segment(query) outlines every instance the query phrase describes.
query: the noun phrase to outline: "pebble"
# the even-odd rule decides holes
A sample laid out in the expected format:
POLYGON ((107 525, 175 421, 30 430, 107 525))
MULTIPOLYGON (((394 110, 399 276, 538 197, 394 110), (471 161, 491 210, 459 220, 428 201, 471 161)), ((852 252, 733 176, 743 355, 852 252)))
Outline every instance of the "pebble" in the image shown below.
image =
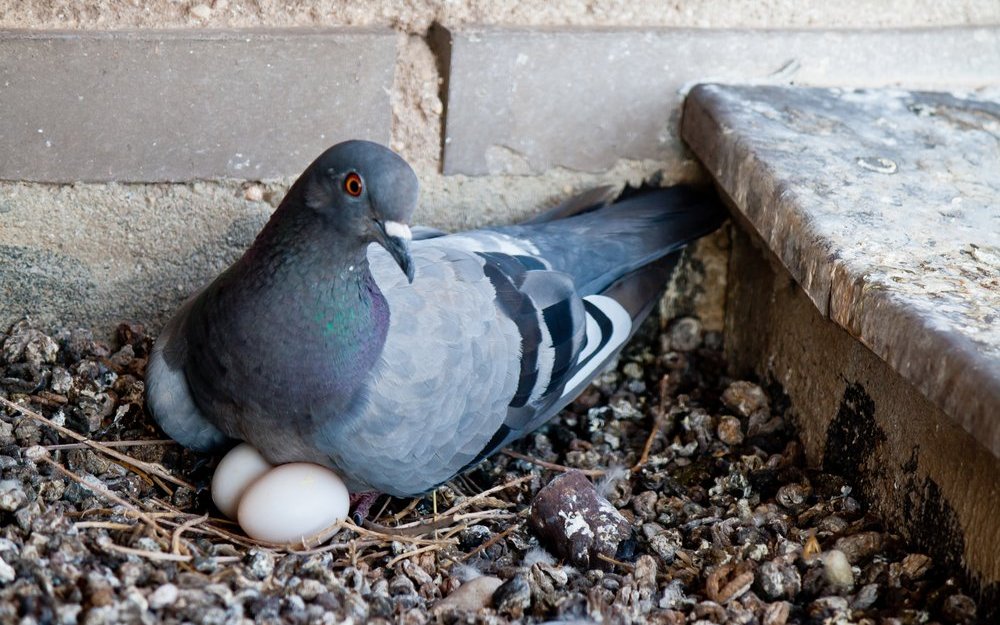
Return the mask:
POLYGON ((498 578, 492 576, 484 575, 473 579, 464 583, 446 597, 436 603, 433 610, 435 614, 451 611, 466 612, 476 612, 490 605, 494 594, 503 582, 498 578))
POLYGON ((857 564, 865 562, 881 549, 883 544, 882 536, 879 532, 868 531, 852 535, 839 538, 835 543, 834 548, 842 552, 851 564, 857 564))
POLYGON ((6 421, 0 420, 0 446, 14 445, 16 442, 14 435, 14 426, 10 423, 6 421))
POLYGON ((764 596, 770 599, 793 599, 800 592, 802 585, 801 576, 795 566, 776 560, 763 563, 757 571, 756 579, 759 588, 764 596))
POLYGON ((520 619, 531 604, 531 588, 525 576, 521 574, 517 574, 497 587, 492 596, 492 602, 498 612, 516 619, 520 619))
POLYGON ((20 481, 16 480, 4 480, 0 482, 0 510, 11 512, 15 511, 22 507, 27 501, 27 496, 20 481))
POLYGON ((742 429, 742 425, 739 419, 729 415, 721 416, 717 429, 717 435, 720 441, 728 445, 733 446, 741 444, 745 438, 742 429))
POLYGON ((823 570, 826 581, 833 587, 837 589, 850 589, 854 583, 854 576, 851 565, 845 554, 841 551, 835 549, 826 552, 821 556, 823 564, 823 570))
POLYGON ((151 609, 161 609, 172 604, 178 600, 179 592, 177 586, 171 583, 167 583, 160 586, 152 593, 148 596, 148 603, 151 609))
POLYGON ((258 202, 263 201, 264 197, 264 193, 262 187, 259 185, 249 185, 244 190, 244 197, 247 201, 258 202))
POLYGON ((820 597, 808 605, 807 609, 807 613, 814 622, 833 623, 845 622, 849 611, 849 607, 848 602, 845 598, 837 596, 820 597))
POLYGON ((598 494, 593 484, 580 471, 570 471, 555 478, 540 490, 532 502, 529 519, 532 528, 559 556, 567 559, 576 566, 609 570, 613 565, 599 556, 603 555, 612 558, 616 555, 619 545, 631 536, 631 525, 609 501, 598 494))
POLYGON ((207 20, 211 17, 212 13, 212 8, 204 4, 198 4, 191 7, 190 10, 191 15, 198 19, 203 20, 207 20))
POLYGON ((16 576, 15 570, 0 556, 0 584, 5 584, 14 580, 16 576))
POLYGON ((952 623, 961 624, 972 623, 976 621, 977 608, 974 600, 967 596, 959 593, 949 596, 945 601, 942 610, 945 617, 952 623))
POLYGON ((492 530, 485 526, 476 524, 469 527, 463 530, 459 533, 459 545, 462 550, 468 552, 478 547, 487 541, 493 534, 492 530))
POLYGON ((744 381, 737 381, 729 385, 723 393, 722 400, 725 406, 735 411, 741 416, 748 417, 755 413, 768 410, 769 403, 766 394, 758 385, 744 381))
POLYGON ((669 328, 670 345, 672 349, 681 352, 690 352, 700 347, 702 340, 702 324, 698 319, 691 317, 683 317, 674 321, 669 328))
POLYGON ((274 560, 272 555, 264 550, 256 549, 251 549, 246 559, 248 571, 254 578, 261 580, 268 578, 274 572, 274 560))

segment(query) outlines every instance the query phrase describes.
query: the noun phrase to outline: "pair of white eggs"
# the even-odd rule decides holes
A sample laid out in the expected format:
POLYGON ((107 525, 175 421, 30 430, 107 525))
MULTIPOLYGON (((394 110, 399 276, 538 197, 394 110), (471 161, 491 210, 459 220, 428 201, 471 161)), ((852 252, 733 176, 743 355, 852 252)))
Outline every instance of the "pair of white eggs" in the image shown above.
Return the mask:
POLYGON ((300 543, 307 538, 323 540, 333 535, 336 531, 320 534, 348 516, 350 504, 348 490, 339 476, 328 468, 313 463, 292 463, 275 466, 271 464, 251 445, 243 443, 231 449, 218 465, 212 481, 212 497, 215 504, 223 514, 236 521, 247 535, 260 541, 284 544, 300 543))

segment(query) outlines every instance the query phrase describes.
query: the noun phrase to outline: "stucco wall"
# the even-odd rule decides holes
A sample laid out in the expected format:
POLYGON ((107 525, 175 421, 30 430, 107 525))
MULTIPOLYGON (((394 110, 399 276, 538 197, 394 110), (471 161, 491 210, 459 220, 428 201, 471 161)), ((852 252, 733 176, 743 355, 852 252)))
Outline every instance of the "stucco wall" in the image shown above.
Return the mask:
MULTIPOLYGON (((441 139, 446 112, 442 86, 445 65, 429 34, 433 23, 460 32, 474 25, 527 27, 686 27, 721 33, 726 29, 881 29, 1000 24, 1000 4, 993 0, 935 1, 923 0, 818 2, 737 0, 668 3, 628 1, 531 3, 474 1, 456 2, 242 2, 63 2, 6 0, 0 3, 0 29, 52 30, 193 29, 361 26, 391 27, 397 34, 397 56, 391 94, 391 146, 412 162, 422 182, 421 222, 452 228, 510 221, 580 190, 599 184, 635 183, 660 172, 665 182, 705 181, 696 160, 680 149, 664 158, 621 159, 603 171, 583 172, 559 166, 529 175, 443 175, 441 139)), ((31 313, 45 323, 74 321, 108 329, 119 318, 134 318, 156 324, 183 296, 238 255, 279 200, 291 178, 272 180, 195 180, 177 183, 108 183, 46 184, 9 181, 0 183, 0 247, 7 262, 1 285, 8 296, 0 321, 8 322, 18 314, 31 313)), ((570 138, 587 142, 588 128, 583 126, 570 138)), ((108 111, 108 125, 114 124, 121 111, 108 111)), ((887 73, 885 81, 892 84, 897 78, 887 73)), ((574 103, 565 103, 569 115, 574 103)))

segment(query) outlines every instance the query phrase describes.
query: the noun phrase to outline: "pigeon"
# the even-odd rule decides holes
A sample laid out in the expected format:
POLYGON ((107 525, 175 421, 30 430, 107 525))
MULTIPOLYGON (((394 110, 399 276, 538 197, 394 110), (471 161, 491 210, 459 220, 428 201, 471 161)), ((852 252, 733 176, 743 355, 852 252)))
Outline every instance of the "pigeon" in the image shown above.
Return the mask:
POLYGON ((409 225, 418 200, 418 178, 403 158, 377 143, 355 140, 331 146, 302 173, 244 255, 181 306, 162 330, 151 353, 146 374, 147 409, 165 433, 184 446, 202 452, 220 451, 240 440, 252 444, 272 463, 313 462, 335 470, 353 493, 379 492, 402 497, 427 492, 544 424, 582 392, 611 363, 659 299, 685 245, 717 228, 725 217, 716 197, 688 186, 631 191, 612 201, 606 188, 584 194, 525 222, 452 234, 409 225))

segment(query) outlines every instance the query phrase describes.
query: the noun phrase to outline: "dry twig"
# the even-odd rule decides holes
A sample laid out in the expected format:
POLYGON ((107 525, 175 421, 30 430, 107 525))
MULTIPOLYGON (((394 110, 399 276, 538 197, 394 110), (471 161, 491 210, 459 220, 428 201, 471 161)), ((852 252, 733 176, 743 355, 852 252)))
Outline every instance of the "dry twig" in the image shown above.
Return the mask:
POLYGON ((0 396, 0 403, 13 410, 17 411, 23 415, 54 429, 60 433, 110 457, 129 465, 129 468, 138 469, 157 476, 176 485, 196 490, 191 484, 172 475, 161 466, 136 459, 119 452, 104 444, 88 438, 58 424, 38 413, 0 396))
POLYGON ((528 456, 514 451, 510 449, 504 449, 502 453, 516 459, 525 461, 547 469, 563 472, 578 471, 589 477, 602 477, 606 472, 605 470, 589 469, 580 469, 552 463, 528 456))

